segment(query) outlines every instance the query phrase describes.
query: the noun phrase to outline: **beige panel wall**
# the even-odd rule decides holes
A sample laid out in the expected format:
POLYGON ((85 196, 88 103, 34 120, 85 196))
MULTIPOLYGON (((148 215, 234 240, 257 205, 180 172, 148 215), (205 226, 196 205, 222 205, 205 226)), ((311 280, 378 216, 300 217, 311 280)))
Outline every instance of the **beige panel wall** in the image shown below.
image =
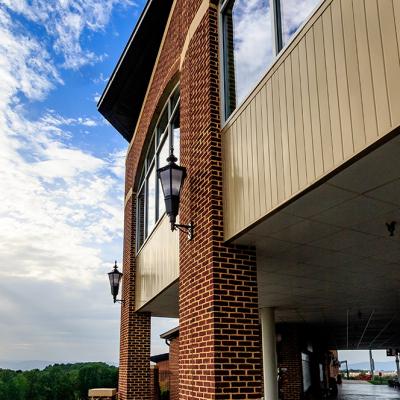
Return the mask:
POLYGON ((328 0, 323 3, 242 106, 230 118, 223 130, 224 150, 224 200, 225 238, 228 240, 315 182, 400 125, 400 0, 328 0))
POLYGON ((179 233, 170 231, 170 225, 167 217, 165 215, 144 245, 137 256, 136 263, 137 263, 136 284, 136 309, 140 308, 166 288, 179 277, 179 233))

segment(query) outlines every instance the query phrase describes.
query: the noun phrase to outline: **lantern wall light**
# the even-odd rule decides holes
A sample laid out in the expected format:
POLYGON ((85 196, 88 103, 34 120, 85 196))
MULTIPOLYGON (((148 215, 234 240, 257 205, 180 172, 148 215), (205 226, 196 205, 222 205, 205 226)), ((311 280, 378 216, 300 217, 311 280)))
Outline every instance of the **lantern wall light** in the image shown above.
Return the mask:
POLYGON ((114 269, 110 272, 108 273, 110 284, 111 289, 111 293, 115 304, 117 302, 124 303, 124 300, 117 299, 120 283, 123 275, 118 269, 117 265, 117 261, 115 261, 114 269))
POLYGON ((194 236, 194 225, 192 221, 187 225, 177 224, 176 222, 176 218, 179 212, 180 197, 181 191, 186 175, 186 168, 183 167, 176 164, 177 159, 173 153, 173 148, 171 148, 169 157, 167 159, 168 165, 158 169, 157 173, 160 180, 164 196, 166 212, 170 221, 172 231, 179 230, 187 234, 188 236, 188 240, 192 240, 194 236))

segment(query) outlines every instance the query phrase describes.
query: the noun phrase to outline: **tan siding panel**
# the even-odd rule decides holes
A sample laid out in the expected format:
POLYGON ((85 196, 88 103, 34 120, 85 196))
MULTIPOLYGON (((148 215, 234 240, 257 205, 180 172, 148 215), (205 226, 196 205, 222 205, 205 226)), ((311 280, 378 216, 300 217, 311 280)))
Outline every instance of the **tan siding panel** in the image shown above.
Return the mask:
POLYGON ((301 41, 299 48, 294 49, 291 55, 292 59, 292 66, 293 88, 295 116, 295 124, 296 136, 299 182, 300 189, 306 187, 307 183, 312 181, 315 176, 313 143, 312 139, 311 116, 309 97, 308 75, 307 68, 307 59, 305 45, 305 41, 301 41))
POLYGON ((396 0, 393 0, 393 5, 395 20, 396 25, 397 41, 399 56, 400 59, 400 28, 399 30, 400 24, 400 1, 396 0))
POLYGON ((316 177, 322 176, 323 172, 323 164, 322 143, 321 134, 320 115, 318 99, 318 92, 316 68, 316 59, 314 39, 314 32, 312 28, 306 35, 307 66, 308 70, 309 90, 311 113, 311 125, 312 131, 315 171, 316 177))
POLYGON ((254 218, 255 220, 260 218, 262 214, 260 203, 260 184, 259 186, 260 173, 258 164, 257 141, 257 131, 256 127, 257 123, 256 112, 256 101, 254 100, 250 105, 249 109, 250 111, 251 135, 252 155, 251 159, 252 163, 251 169, 252 169, 253 190, 254 198, 254 218))
POLYGON ((230 239, 289 200, 296 194, 305 189, 358 153, 400 124, 400 0, 326 0, 299 35, 284 52, 243 105, 232 116, 223 130, 224 143, 224 172, 224 197, 225 238, 230 239))
POLYGON ((326 61, 328 93, 332 140, 333 162, 336 165, 343 160, 343 149, 340 114, 337 85, 335 56, 334 51, 331 8, 328 8, 322 17, 323 23, 325 53, 326 61))
POLYGON ((261 90, 257 95, 254 101, 255 103, 255 113, 256 129, 255 133, 256 137, 256 152, 257 164, 259 176, 258 186, 259 190, 260 212, 259 218, 264 211, 270 207, 268 203, 267 196, 267 190, 269 193, 269 186, 266 186, 265 174, 270 172, 266 170, 265 163, 264 155, 263 126, 262 94, 261 90))
POLYGON ((281 132, 282 142, 283 171, 284 179, 284 195, 286 199, 292 195, 291 181, 290 160, 289 149, 288 126, 287 120, 288 118, 287 114, 286 95, 286 85, 285 68, 282 66, 279 70, 279 89, 280 97, 279 95, 280 103, 281 132))
POLYGON ((270 147, 268 133, 268 119, 267 96, 267 84, 261 90, 261 102, 262 124, 262 131, 263 147, 265 180, 266 190, 266 199, 267 209, 273 209, 272 194, 271 178, 270 155, 270 147))
POLYGON ((326 172, 332 169, 333 165, 333 157, 332 140, 330 116, 330 111, 327 81, 326 61, 325 56, 322 17, 314 24, 315 44, 316 66, 319 107, 319 111, 321 131, 322 146, 323 164, 323 171, 326 172))
POLYGON ((240 117, 237 122, 236 129, 237 140, 238 139, 236 148, 237 158, 237 168, 238 172, 237 179, 237 194, 239 201, 238 214, 239 216, 240 226, 243 226, 243 224, 248 223, 248 220, 244 209, 246 204, 248 204, 245 195, 245 180, 243 170, 243 157, 249 156, 242 151, 244 144, 242 138, 242 121, 240 117))
MULTIPOLYGON (((234 178, 232 169, 233 159, 232 155, 233 149, 232 141, 233 137, 231 132, 228 134, 223 136, 223 159, 225 167, 223 170, 224 187, 224 191, 226 194, 223 199, 224 205, 224 209, 227 210, 227 204, 233 203, 235 209, 235 199, 232 192, 234 187, 234 178)), ((226 219, 226 226, 224 226, 225 232, 231 231, 234 226, 234 222, 235 218, 234 214, 226 219)))
POLYGON ((378 133, 381 135, 387 132, 391 125, 390 110, 389 106, 385 71, 382 44, 382 40, 380 30, 380 25, 377 1, 365 0, 365 6, 370 54, 372 73, 373 84, 375 96, 375 101, 378 124, 378 133))
POLYGON ((278 202, 280 204, 285 197, 284 188, 284 179, 283 162, 282 139, 281 121, 280 112, 280 103, 279 82, 279 78, 278 73, 275 73, 272 78, 272 90, 273 112, 274 125, 275 145, 277 175, 278 202))
POLYGON ((345 48, 347 72, 350 102, 352 123, 354 148, 357 151, 361 150, 365 145, 365 130, 362 103, 360 77, 358 65, 358 60, 357 56, 358 52, 355 34, 353 10, 353 5, 351 0, 342 0, 342 7, 343 29, 345 40, 345 48))
MULTIPOLYGON (((394 10, 392 0, 379 0, 378 4, 379 8, 380 22, 386 72, 386 77, 388 84, 389 106, 390 104, 392 126, 397 125, 400 121, 400 74, 399 53, 397 43, 397 37, 394 16, 394 10)), ((398 2, 400 0, 393 0, 398 2)))
POLYGON ((374 97, 374 91, 373 87, 371 66, 368 42, 367 30, 365 12, 365 0, 353 0, 354 16, 354 22, 357 45, 357 50, 361 87, 362 99, 366 141, 369 143, 377 139, 377 126, 376 111, 374 97))
POLYGON ((271 176, 271 185, 272 207, 274 208, 278 203, 277 173, 277 164, 275 147, 274 128, 273 108, 272 101, 272 89, 271 80, 269 80, 266 85, 267 94, 268 126, 269 152, 269 156, 271 176))
POLYGON ((179 276, 179 235, 175 232, 171 232, 168 217, 164 216, 147 241, 144 245, 137 257, 136 288, 136 309, 140 308, 176 280, 179 276))
POLYGON ((342 138, 344 157, 347 158, 351 156, 354 152, 350 106, 350 102, 347 81, 347 75, 343 33, 341 7, 339 0, 337 0, 332 3, 331 9, 332 11, 333 35, 335 54, 336 68, 338 87, 339 104, 340 110, 342 130, 342 138))
MULTIPOLYGON (((292 68, 292 64, 291 57, 288 57, 285 62, 285 73, 287 112, 287 119, 288 139, 289 145, 290 167, 291 183, 292 189, 292 193, 296 193, 299 189, 298 167, 296 138, 295 125, 294 106, 293 91, 292 68)), ((303 165, 304 173, 305 178, 306 176, 305 165, 303 165)))

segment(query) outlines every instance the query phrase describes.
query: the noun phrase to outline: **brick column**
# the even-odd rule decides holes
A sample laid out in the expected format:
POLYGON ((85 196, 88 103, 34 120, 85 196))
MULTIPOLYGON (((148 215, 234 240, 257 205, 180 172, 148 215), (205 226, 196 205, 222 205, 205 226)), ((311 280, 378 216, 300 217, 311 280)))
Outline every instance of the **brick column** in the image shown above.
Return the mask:
POLYGON ((256 259, 254 249, 224 244, 223 232, 222 161, 222 145, 219 114, 218 31, 218 12, 212 6, 201 22, 190 43, 182 69, 181 80, 181 161, 188 171, 188 177, 182 196, 180 222, 185 223, 192 219, 196 225, 194 241, 189 242, 183 233, 180 238, 180 369, 179 400, 216 399, 237 399, 244 400, 261 398, 262 388, 260 330, 258 306, 256 259))
MULTIPOLYGON (((119 400, 151 400, 150 365, 150 340, 151 318, 150 313, 135 313, 135 240, 135 204, 133 195, 126 203, 124 221, 124 238, 123 275, 122 297, 125 301, 121 308, 120 356, 119 375, 119 400)), ((131 172, 127 164, 127 182, 129 182, 128 177, 131 172)))
POLYGON ((300 400, 302 395, 303 383, 302 378, 301 341, 301 336, 299 331, 295 325, 280 325, 278 331, 281 336, 281 340, 278 346, 278 365, 280 369, 285 371, 282 374, 280 389, 284 399, 287 400, 300 400))
POLYGON ((170 379, 170 400, 179 400, 179 390, 178 386, 179 370, 179 338, 175 338, 171 340, 169 352, 170 356, 169 357, 170 379))

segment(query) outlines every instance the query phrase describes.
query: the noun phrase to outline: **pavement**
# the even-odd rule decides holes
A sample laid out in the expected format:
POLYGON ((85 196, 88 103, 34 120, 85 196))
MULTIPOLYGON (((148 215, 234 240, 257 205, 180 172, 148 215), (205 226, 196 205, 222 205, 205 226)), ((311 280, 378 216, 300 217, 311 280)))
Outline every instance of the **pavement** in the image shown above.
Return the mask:
POLYGON ((344 383, 341 385, 339 385, 339 391, 338 400, 383 400, 400 399, 400 390, 396 389, 390 388, 384 385, 373 385, 369 383, 365 382, 358 382, 351 383, 344 383))

